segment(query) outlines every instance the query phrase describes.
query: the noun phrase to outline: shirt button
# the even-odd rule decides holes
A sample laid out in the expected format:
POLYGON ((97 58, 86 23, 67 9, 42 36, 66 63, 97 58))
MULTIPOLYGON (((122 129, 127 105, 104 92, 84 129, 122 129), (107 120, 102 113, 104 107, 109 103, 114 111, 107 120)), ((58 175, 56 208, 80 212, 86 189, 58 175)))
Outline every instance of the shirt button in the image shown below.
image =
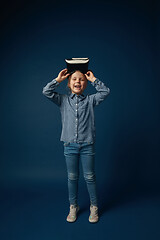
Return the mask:
POLYGON ((76 107, 78 105, 76 102, 76 107))
POLYGON ((76 111, 78 111, 77 108, 76 111))

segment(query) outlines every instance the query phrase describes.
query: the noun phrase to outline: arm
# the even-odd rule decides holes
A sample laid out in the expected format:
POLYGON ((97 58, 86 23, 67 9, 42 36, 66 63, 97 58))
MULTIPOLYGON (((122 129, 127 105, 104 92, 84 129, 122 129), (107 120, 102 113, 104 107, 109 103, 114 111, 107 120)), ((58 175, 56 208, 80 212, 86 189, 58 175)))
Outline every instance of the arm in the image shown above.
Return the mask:
POLYGON ((91 95, 93 99, 93 105, 96 106, 94 105, 99 105, 109 94, 110 93, 110 89, 104 85, 104 83, 97 78, 96 78, 94 82, 91 82, 92 85, 96 88, 97 92, 98 93, 94 94, 91 95))
POLYGON ((43 89, 42 93, 49 99, 59 106, 61 105, 62 96, 64 95, 61 94, 56 92, 55 89, 59 86, 60 82, 61 82, 67 78, 69 74, 67 74, 67 69, 63 69, 58 75, 58 77, 54 79, 46 85, 43 89))
POLYGON ((59 106, 61 105, 61 100, 62 94, 56 92, 55 90, 59 85, 60 84, 56 79, 56 78, 51 81, 52 82, 47 83, 47 84, 43 89, 42 93, 49 99, 59 106))
POLYGON ((92 72, 91 71, 87 71, 88 75, 86 74, 85 74, 88 80, 91 81, 92 86, 94 86, 96 88, 97 92, 98 93, 90 95, 91 99, 92 97, 93 102, 93 106, 99 105, 109 94, 110 93, 110 89, 107 87, 106 87, 104 83, 94 76, 92 72))

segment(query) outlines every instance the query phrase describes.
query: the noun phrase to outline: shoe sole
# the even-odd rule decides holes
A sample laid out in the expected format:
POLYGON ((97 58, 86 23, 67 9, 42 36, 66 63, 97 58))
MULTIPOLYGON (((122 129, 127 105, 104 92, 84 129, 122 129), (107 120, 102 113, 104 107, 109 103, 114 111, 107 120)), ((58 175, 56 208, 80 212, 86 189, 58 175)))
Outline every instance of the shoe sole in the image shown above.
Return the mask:
POLYGON ((88 219, 90 223, 97 223, 99 221, 99 217, 98 216, 97 220, 91 220, 89 215, 89 219, 88 219))
POLYGON ((89 221, 91 223, 96 223, 100 220, 99 219, 96 221, 90 221, 90 218, 89 221))

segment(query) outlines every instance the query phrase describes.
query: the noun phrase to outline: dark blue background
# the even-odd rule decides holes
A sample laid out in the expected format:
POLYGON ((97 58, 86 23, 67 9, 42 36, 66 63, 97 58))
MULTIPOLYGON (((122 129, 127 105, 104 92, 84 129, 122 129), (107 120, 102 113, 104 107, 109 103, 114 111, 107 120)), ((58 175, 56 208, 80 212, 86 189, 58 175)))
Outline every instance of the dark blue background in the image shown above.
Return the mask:
MULTIPOLYGON (((1 63, 0 74, 1 92, 0 96, 1 106, 0 130, 1 134, 0 178, 1 182, 1 239, 25 239, 85 239, 89 238, 112 239, 160 239, 159 218, 160 168, 159 137, 160 129, 159 125, 160 115, 158 60, 159 56, 159 18, 158 3, 154 1, 78 1, 50 1, 4 1, 1 12, 1 63), (81 212, 77 221, 71 225, 65 220, 69 210, 67 184, 67 175, 65 161, 63 154, 63 143, 59 141, 61 132, 61 122, 59 108, 42 95, 42 88, 50 81, 58 75, 59 71, 66 67, 64 59, 71 57, 90 57, 89 68, 94 72, 95 76, 101 80, 112 90, 105 102, 95 108, 96 128, 96 169, 99 200, 100 221, 95 225, 88 223, 89 209, 89 198, 81 167, 81 174, 79 184, 79 201, 81 212)), ((66 92, 67 79, 58 87, 60 92, 66 92)), ((89 84, 85 93, 96 93, 95 89, 89 84)))

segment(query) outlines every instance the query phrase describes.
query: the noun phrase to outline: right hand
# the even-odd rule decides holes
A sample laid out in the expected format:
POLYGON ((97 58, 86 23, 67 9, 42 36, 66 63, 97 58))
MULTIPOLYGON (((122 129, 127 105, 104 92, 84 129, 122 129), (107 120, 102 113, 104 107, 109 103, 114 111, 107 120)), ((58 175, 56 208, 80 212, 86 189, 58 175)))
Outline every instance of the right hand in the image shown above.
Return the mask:
POLYGON ((64 69, 59 72, 59 73, 57 78, 55 79, 59 82, 61 82, 67 78, 70 74, 69 72, 67 75, 67 68, 64 69))

